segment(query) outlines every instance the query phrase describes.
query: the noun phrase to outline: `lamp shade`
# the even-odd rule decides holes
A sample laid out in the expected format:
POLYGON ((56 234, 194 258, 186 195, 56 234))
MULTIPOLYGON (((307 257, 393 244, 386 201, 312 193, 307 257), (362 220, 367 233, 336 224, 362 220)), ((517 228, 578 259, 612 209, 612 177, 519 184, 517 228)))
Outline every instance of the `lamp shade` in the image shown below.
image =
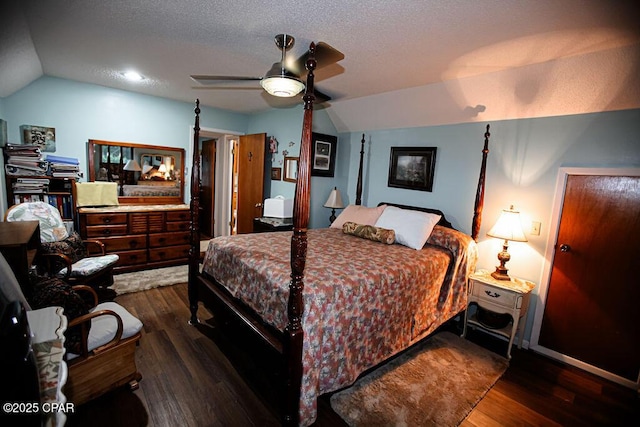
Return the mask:
POLYGON ((527 240, 522 227, 520 216, 520 212, 514 210, 512 205, 509 210, 503 210, 497 222, 489 231, 486 235, 493 237, 511 241, 526 242, 527 240))
POLYGON ((167 169, 165 164, 164 163, 160 165, 158 169, 158 172, 163 173, 163 174, 167 172, 167 169))
POLYGON ((136 160, 134 159, 129 159, 123 168, 123 170, 128 171, 140 171, 142 170, 140 166, 136 160))
POLYGON ((337 187, 334 187, 324 205, 324 207, 336 209, 344 208, 344 205, 339 190, 337 190, 337 187))

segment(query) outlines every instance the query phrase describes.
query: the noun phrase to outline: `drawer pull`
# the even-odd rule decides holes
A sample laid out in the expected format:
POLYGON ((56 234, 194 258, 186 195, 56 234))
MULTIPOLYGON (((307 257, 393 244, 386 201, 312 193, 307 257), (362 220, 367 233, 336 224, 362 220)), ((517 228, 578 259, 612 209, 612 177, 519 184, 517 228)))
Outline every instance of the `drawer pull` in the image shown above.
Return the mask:
POLYGON ((109 229, 105 229, 107 230, 104 230, 104 234, 107 235, 111 234, 111 231, 109 229))
POLYGON ((130 249, 131 248, 136 248, 138 246, 138 242, 136 241, 133 241, 129 242, 130 249))
POLYGON ((159 238, 158 241, 160 243, 165 243, 166 239, 164 238, 159 238))
POLYGON ((485 290, 485 292, 489 297, 494 298, 499 298, 500 296, 501 295, 495 292, 491 292, 490 290, 485 290))
POLYGON ((104 223, 110 223, 111 221, 111 219, 109 218, 104 218, 104 223))

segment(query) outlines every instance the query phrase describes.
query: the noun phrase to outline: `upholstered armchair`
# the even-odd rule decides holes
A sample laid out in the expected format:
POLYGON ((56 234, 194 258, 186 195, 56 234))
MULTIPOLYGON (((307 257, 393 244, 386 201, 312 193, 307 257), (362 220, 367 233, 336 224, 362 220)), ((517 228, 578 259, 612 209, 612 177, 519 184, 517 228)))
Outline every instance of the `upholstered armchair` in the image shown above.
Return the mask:
POLYGON ((113 268, 119 259, 117 254, 106 254, 104 244, 98 240, 82 240, 76 232, 69 234, 57 208, 44 202, 27 202, 11 206, 5 216, 6 221, 30 221, 37 220, 40 224, 41 250, 38 264, 48 275, 60 278, 72 285, 88 285, 96 289, 102 300, 114 298, 115 294, 112 290, 107 290, 113 283, 113 268))
POLYGON ((95 291, 90 287, 84 285, 72 286, 57 278, 48 279, 28 286, 34 286, 33 298, 27 300, 13 272, 0 253, 0 314, 8 304, 18 300, 27 310, 39 310, 48 307, 62 307, 64 315, 68 320, 63 342, 65 350, 64 359, 68 367, 68 377, 63 391, 68 401, 79 405, 121 386, 127 385, 133 390, 138 388, 138 381, 142 378, 135 364, 135 349, 141 337, 142 322, 115 302, 98 303, 95 291), (87 298, 82 298, 83 293, 87 296, 90 303, 86 303, 87 298))

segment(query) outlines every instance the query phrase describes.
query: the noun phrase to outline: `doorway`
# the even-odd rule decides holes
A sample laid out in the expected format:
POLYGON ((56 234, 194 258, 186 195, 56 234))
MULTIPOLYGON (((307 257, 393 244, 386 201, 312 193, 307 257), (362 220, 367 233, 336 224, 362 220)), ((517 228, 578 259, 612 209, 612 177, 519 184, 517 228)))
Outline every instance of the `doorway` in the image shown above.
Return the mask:
POLYGON ((640 385, 640 330, 635 314, 635 306, 640 298, 640 290, 635 284, 636 246, 640 238, 640 169, 600 169, 560 168, 551 223, 551 232, 545 255, 545 264, 539 302, 536 309, 531 340, 531 349, 637 390, 640 385))

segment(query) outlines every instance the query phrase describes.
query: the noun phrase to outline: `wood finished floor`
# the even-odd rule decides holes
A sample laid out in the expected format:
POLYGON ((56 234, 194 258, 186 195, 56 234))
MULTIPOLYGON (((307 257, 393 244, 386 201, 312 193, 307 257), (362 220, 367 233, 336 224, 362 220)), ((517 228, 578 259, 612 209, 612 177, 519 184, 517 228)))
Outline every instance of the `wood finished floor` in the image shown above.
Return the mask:
MULTIPOLYGON (((136 355, 138 367, 143 376, 139 390, 132 392, 125 388, 116 390, 77 408, 75 414, 69 414, 67 426, 279 426, 277 402, 278 392, 269 387, 268 382, 278 375, 268 369, 270 356, 266 349, 244 348, 231 337, 221 334, 214 325, 211 313, 201 307, 199 311, 201 325, 193 327, 186 323, 189 316, 186 285, 177 285, 120 296, 116 300, 144 322, 143 336, 136 355)), ((514 349, 509 369, 462 423, 462 427, 483 426, 543 426, 640 425, 639 402, 636 392, 572 367, 568 367, 529 351, 514 349)), ((319 417, 316 426, 336 426, 345 425, 330 408, 327 395, 320 399, 319 417)), ((478 332, 469 334, 470 339, 495 351, 504 352, 507 344, 478 332)))

